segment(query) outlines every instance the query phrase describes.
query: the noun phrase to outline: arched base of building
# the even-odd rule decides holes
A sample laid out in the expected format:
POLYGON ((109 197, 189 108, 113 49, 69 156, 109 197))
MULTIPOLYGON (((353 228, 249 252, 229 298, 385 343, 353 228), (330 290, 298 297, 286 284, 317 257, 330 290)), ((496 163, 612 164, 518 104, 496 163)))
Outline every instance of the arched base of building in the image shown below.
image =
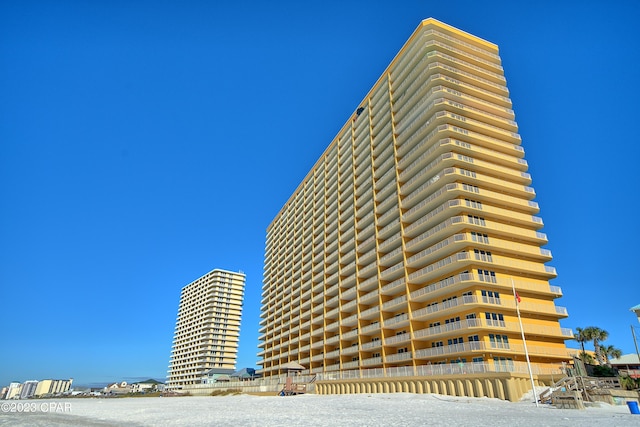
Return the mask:
MULTIPOLYGON (((531 379, 526 375, 505 372, 503 373, 490 373, 483 375, 452 375, 420 377, 396 377, 342 380, 323 380, 315 382, 315 393, 320 394, 395 393, 412 393, 417 394, 430 393, 453 396, 498 398, 502 400, 519 401, 523 395, 531 390, 531 379)), ((549 385, 549 379, 534 377, 535 386, 549 385)))

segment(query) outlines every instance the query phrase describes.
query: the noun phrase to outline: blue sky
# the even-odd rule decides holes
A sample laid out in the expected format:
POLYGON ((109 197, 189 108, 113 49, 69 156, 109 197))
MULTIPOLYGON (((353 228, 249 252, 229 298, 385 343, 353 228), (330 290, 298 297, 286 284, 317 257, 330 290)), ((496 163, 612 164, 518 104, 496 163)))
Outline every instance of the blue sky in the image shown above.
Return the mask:
POLYGON ((565 295, 555 303, 570 310, 563 327, 600 326, 611 333, 608 342, 628 353, 634 352, 630 325, 640 326, 629 308, 640 303, 637 238, 638 110, 640 71, 640 8, 636 2, 608 1, 521 2, 349 1, 184 1, 24 1, 0 2, 0 312, 3 318, 0 358, 0 386, 14 380, 73 377, 81 384, 166 376, 181 287, 215 268, 245 271, 247 282, 238 367, 256 366, 265 229, 421 20, 430 16, 498 44, 535 189, 558 276, 551 284, 562 287, 565 295))

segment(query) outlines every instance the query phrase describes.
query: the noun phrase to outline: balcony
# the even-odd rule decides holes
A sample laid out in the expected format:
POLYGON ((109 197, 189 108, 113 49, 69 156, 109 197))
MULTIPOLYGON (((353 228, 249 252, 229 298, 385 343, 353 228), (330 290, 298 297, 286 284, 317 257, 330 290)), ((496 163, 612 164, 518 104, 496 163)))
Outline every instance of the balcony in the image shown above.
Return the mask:
POLYGON ((378 302, 378 297, 379 293, 378 289, 374 289, 374 290, 361 296, 359 300, 360 303, 365 304, 373 304, 378 302))
POLYGON ((342 326, 353 326, 357 325, 358 320, 358 316, 359 315, 356 314, 352 315, 343 319, 341 323, 342 326))
POLYGON ((385 362, 387 363, 391 363, 409 360, 413 359, 412 358, 412 353, 410 352, 404 352, 402 353, 393 354, 385 356, 385 362))
POLYGON ((361 328, 360 327, 360 331, 361 335, 373 335, 380 332, 381 326, 377 321, 361 328))
POLYGON ((393 295, 397 293, 401 290, 405 290, 405 278, 403 277, 383 286, 381 289, 381 294, 384 295, 393 295))
POLYGON ((342 339, 351 339, 357 337, 358 333, 358 329, 357 328, 350 331, 346 332, 342 334, 342 339))
POLYGON ((411 337, 409 333, 402 333, 386 338, 385 339, 385 345, 393 345, 398 344, 405 343, 411 340, 411 337))
POLYGON ((407 299, 407 295, 403 295, 401 296, 393 299, 382 304, 382 310, 385 311, 395 311, 403 307, 406 307, 407 299))
POLYGON ((408 314, 404 313, 405 314, 399 314, 393 317, 384 320, 384 328, 397 327, 395 328, 400 327, 408 325, 409 321, 409 317, 408 314))
POLYGON ((380 307, 376 306, 375 306, 361 312, 359 318, 361 319, 359 320, 375 319, 379 317, 380 309, 380 307))
POLYGON ((362 349, 363 351, 368 350, 368 351, 382 347, 382 341, 378 339, 362 344, 362 349))
POLYGON ((357 360, 355 361, 347 362, 342 364, 342 369, 353 369, 358 368, 359 361, 357 360))
POLYGON ((456 307, 459 307, 465 305, 473 305, 480 304, 480 302, 476 296, 463 296, 463 297, 450 300, 443 302, 436 303, 420 309, 414 310, 412 313, 412 318, 415 320, 425 320, 430 317, 431 317, 437 313, 456 307))
POLYGON ((361 362, 362 366, 368 366, 381 365, 382 363, 382 358, 380 357, 371 357, 373 358, 362 359, 361 362))
POLYGON ((400 262, 382 271, 381 272, 381 279, 385 281, 391 281, 400 278, 404 273, 404 261, 400 261, 400 262))

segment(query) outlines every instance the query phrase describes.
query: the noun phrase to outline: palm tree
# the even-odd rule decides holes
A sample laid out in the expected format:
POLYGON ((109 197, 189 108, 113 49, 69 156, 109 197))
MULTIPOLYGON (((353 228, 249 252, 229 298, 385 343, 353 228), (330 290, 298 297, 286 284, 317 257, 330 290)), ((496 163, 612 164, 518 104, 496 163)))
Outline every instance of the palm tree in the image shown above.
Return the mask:
POLYGON ((622 353, 621 349, 616 348, 612 345, 607 345, 609 346, 602 346, 601 349, 603 355, 605 360, 606 365, 610 365, 609 360, 610 356, 612 358, 617 358, 621 357, 622 353))
POLYGON ((580 353, 579 358, 583 362, 587 364, 594 364, 594 357, 589 354, 583 351, 583 352, 580 353))
POLYGON ((584 335, 587 340, 593 340, 594 350, 597 361, 602 365, 606 364, 606 360, 603 356, 601 347, 599 342, 605 341, 608 337, 608 332, 598 327, 590 326, 583 330, 584 335))
POLYGON ((582 352, 581 351, 581 355, 584 355, 585 353, 584 343, 588 340, 584 333, 584 332, 583 328, 577 327, 573 339, 580 343, 582 352))

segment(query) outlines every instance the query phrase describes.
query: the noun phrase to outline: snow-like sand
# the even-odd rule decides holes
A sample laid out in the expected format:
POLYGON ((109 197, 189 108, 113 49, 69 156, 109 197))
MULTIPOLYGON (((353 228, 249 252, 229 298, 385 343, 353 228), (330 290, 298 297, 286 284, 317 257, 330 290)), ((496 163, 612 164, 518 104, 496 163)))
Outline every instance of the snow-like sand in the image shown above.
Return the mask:
POLYGON ((562 410, 546 405, 536 408, 532 402, 513 403, 495 399, 454 397, 428 394, 359 394, 355 395, 302 395, 290 397, 241 395, 237 396, 202 397, 92 399, 75 399, 44 401, 20 401, 47 405, 31 413, 13 413, 4 411, 0 413, 0 426, 44 426, 48 427, 67 426, 164 426, 372 426, 539 426, 640 426, 640 415, 632 415, 626 405, 616 406, 602 405, 581 410, 562 410))

